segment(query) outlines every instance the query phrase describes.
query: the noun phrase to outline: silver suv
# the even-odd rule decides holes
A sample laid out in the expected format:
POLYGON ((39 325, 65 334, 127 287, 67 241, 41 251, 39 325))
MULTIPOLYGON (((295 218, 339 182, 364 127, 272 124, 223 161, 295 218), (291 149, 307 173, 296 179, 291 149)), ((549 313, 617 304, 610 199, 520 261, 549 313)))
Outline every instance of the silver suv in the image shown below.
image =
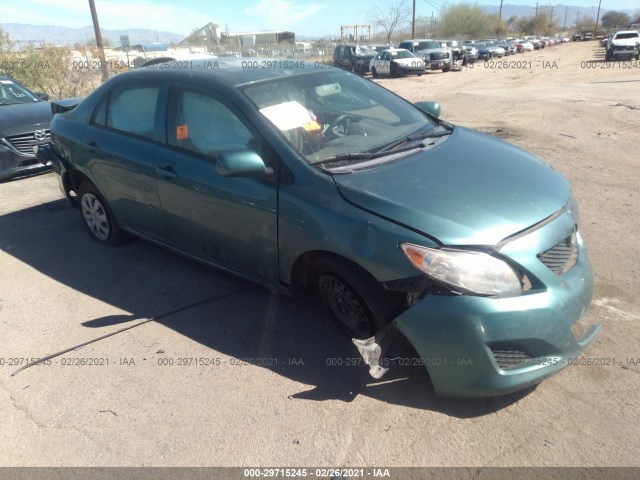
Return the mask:
POLYGON ((452 59, 452 55, 451 50, 447 47, 445 42, 428 39, 416 39, 412 40, 407 40, 403 41, 399 44, 399 48, 403 48, 409 50, 417 56, 423 58, 427 69, 434 70, 441 70, 445 73, 451 69, 452 59))

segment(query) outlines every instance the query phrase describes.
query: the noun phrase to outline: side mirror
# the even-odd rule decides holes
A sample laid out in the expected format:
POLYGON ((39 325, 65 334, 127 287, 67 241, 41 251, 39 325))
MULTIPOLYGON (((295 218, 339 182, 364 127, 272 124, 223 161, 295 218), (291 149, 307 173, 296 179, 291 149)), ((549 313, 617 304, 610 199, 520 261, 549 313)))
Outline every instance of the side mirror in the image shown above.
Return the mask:
POLYGON ((441 105, 437 102, 419 101, 421 102, 415 102, 414 105, 423 111, 437 118, 440 116, 441 110, 441 105))
POLYGON ((50 97, 49 96, 49 95, 43 92, 36 92, 36 96, 43 100, 48 101, 50 97))
POLYGON ((247 176, 258 177, 266 175, 269 171, 264 162, 258 154, 248 149, 243 151, 233 151, 221 153, 218 157, 216 163, 216 170, 219 175, 227 177, 240 177, 247 176))

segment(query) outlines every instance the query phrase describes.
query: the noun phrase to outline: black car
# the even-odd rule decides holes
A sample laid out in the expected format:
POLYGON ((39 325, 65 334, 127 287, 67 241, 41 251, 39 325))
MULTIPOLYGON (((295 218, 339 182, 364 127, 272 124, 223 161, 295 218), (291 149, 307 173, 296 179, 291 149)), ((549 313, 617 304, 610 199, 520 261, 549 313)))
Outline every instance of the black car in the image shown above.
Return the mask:
POLYGON ((28 89, 11 78, 0 76, 0 181, 36 173, 50 169, 50 165, 44 165, 37 160, 33 150, 34 146, 48 144, 50 135, 49 124, 52 118, 51 105, 46 94, 35 94, 28 89))
POLYGON ((334 50, 333 57, 333 62, 334 66, 362 74, 369 72, 369 68, 370 62, 377 54, 376 50, 364 45, 352 44, 338 44, 334 50))

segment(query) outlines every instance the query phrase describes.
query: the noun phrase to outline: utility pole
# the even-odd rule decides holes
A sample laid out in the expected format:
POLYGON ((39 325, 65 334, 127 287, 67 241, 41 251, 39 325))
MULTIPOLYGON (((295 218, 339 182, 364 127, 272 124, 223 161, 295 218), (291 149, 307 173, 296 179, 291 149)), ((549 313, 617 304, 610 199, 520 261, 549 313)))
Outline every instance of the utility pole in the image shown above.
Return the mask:
POLYGON ((576 28, 577 30, 579 15, 580 12, 578 10, 576 17, 576 23, 575 21, 576 28))
POLYGON ((552 4, 551 9, 550 16, 549 29, 553 24, 553 13, 554 7, 552 4))
POLYGON ((536 2, 535 12, 535 16, 537 19, 538 11, 538 2, 536 2))
POLYGON ((498 24, 496 31, 496 34, 499 34, 499 32, 501 24, 501 17, 503 5, 503 0, 501 0, 499 13, 498 24))
POLYGON ((566 20, 568 12, 568 7, 565 7, 565 13, 563 27, 563 32, 565 31, 566 25, 566 20))
POLYGON ((415 39, 415 20, 416 4, 416 0, 413 0, 412 19, 412 37, 411 35, 412 40, 415 39))
POLYGON ((598 10, 597 12, 597 16, 595 24, 595 28, 594 35, 597 35, 598 24, 599 20, 600 10, 601 4, 601 0, 599 0, 598 10))
POLYGON ((89 0, 89 4, 95 33, 96 41, 97 46, 99 53, 102 69, 102 81, 104 82, 108 80, 109 74, 108 67, 106 61, 103 44, 99 23, 96 9, 95 5, 94 0, 89 0))

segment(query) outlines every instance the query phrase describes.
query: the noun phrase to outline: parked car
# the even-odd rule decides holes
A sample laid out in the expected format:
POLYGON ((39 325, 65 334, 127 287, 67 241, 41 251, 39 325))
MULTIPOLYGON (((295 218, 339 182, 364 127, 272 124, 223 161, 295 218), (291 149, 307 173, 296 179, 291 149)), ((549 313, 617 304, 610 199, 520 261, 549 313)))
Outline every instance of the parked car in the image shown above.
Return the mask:
POLYGON ((622 58, 634 58, 639 61, 640 57, 640 33, 636 30, 626 30, 614 33, 607 45, 605 57, 605 61, 610 61, 622 58))
POLYGON ((495 57, 500 58, 505 55, 505 50, 502 48, 496 45, 484 43, 479 43, 474 45, 478 48, 478 59, 481 59, 485 61, 489 60, 495 57))
POLYGON ((509 56, 516 53, 516 49, 514 45, 512 45, 511 41, 503 40, 499 40, 494 43, 494 44, 499 47, 503 49, 505 53, 504 54, 505 56, 509 56))
POLYGON ((103 244, 116 245, 131 234, 277 291, 292 294, 303 289, 317 292, 339 326, 352 338, 375 379, 394 366, 386 347, 404 336, 417 350, 439 396, 472 397, 502 394, 534 385, 565 367, 595 339, 600 327, 594 324, 583 334, 571 330, 591 302, 593 283, 591 268, 578 228, 578 211, 568 181, 540 159, 496 138, 439 120, 434 103, 412 104, 365 78, 333 68, 314 68, 312 63, 287 64, 275 60, 273 69, 242 69, 242 59, 219 59, 219 68, 177 67, 138 69, 112 77, 72 110, 53 117, 51 146, 39 150, 39 157, 51 157, 64 194, 77 208, 90 237, 103 244))
POLYGON ((589 41, 594 39, 594 34, 591 32, 585 32, 583 36, 583 41, 589 41))
POLYGON ((335 47, 333 55, 333 62, 334 66, 362 74, 368 73, 371 59, 374 58, 377 52, 368 46, 355 44, 340 44, 335 47))
POLYGON ((0 181, 42 172, 50 169, 50 165, 43 165, 36 158, 33 147, 49 143, 49 124, 52 117, 51 105, 46 94, 35 94, 15 80, 5 76, 0 76, 0 181))
POLYGON ((476 62, 478 59, 478 49, 472 44, 465 44, 464 47, 466 50, 466 54, 467 62, 472 64, 476 62))
POLYGON ((380 75, 389 75, 394 76, 413 74, 422 75, 425 71, 425 64, 423 60, 417 57, 412 53, 405 49, 394 48, 390 48, 379 53, 371 60, 369 68, 374 78, 380 75))
POLYGON ((410 51, 424 60, 428 70, 441 70, 445 73, 451 69, 452 56, 451 52, 443 42, 439 42, 431 39, 417 39, 415 40, 407 40, 400 42, 399 47, 410 51))
POLYGON ((583 35, 579 33, 577 33, 573 35, 571 39, 573 40, 571 41, 583 41, 583 35))
MULTIPOLYGON (((441 40, 451 52, 453 61, 461 61, 463 67, 469 63, 469 59, 467 53, 466 45, 456 40, 441 40)), ((477 54, 476 57, 477 60, 477 54)))

